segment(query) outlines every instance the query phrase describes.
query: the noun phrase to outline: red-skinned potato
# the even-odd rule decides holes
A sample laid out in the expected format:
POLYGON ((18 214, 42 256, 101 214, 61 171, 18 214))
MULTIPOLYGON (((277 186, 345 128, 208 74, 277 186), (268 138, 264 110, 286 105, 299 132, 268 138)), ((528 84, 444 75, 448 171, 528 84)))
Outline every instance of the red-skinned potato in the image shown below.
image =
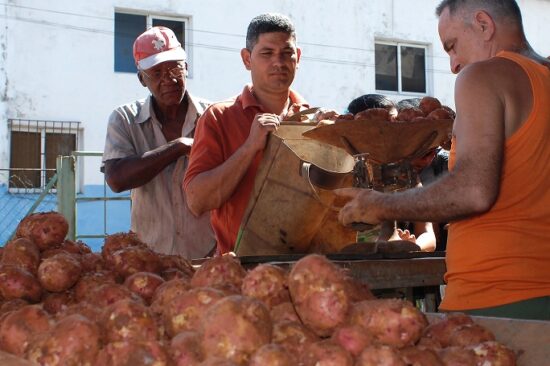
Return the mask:
POLYGON ((307 346, 300 358, 304 366, 316 366, 320 365, 333 366, 352 366, 354 362, 351 354, 338 344, 336 344, 329 340, 323 340, 318 342, 312 343, 307 346))
POLYGON ((488 341, 480 344, 466 347, 474 352, 476 359, 477 365, 488 365, 511 366, 516 366, 516 356, 513 351, 512 351, 503 345, 497 342, 492 341, 488 341))
POLYGON ((18 299, 18 298, 26 300, 33 303, 40 301, 42 293, 42 289, 38 280, 29 272, 21 268, 10 265, 0 265, 0 298, 7 300, 18 299))
POLYGON ((359 356, 363 349, 372 344, 373 340, 372 336, 368 333, 362 328, 356 325, 345 325, 336 329, 334 333, 332 334, 331 339, 334 343, 338 344, 348 351, 352 355, 355 357, 359 356))
POLYGON ((121 249, 111 254, 111 255, 106 261, 107 267, 115 272, 122 277, 125 278, 137 272, 145 272, 158 273, 161 267, 160 266, 159 255, 148 248, 134 246, 121 249))
POLYGON ((364 349, 356 360, 355 366, 407 366, 400 356, 398 351, 391 347, 383 345, 373 345, 364 349))
POLYGON ((291 321, 301 323, 300 319, 294 308, 293 304, 290 302, 285 302, 278 305, 273 306, 270 311, 270 315, 272 319, 273 323, 285 321, 291 321))
POLYGON ((200 334, 194 331, 185 331, 179 333, 174 337, 172 339, 170 343, 169 353, 176 366, 198 366, 201 362, 205 360, 205 351, 202 347, 200 334))
POLYGON ((40 252, 37 246, 30 240, 26 238, 18 238, 7 243, 4 248, 3 255, 0 261, 0 264, 12 265, 20 267, 35 275, 36 275, 38 267, 40 263, 40 252))
POLYGON ((42 305, 44 310, 50 314, 55 315, 64 310, 68 307, 76 303, 75 297, 73 292, 69 290, 64 292, 56 293, 46 293, 43 297, 42 305))
POLYGON ((82 271, 80 263, 71 255, 61 253, 43 260, 38 269, 38 279, 43 288, 51 292, 62 292, 72 287, 78 280, 82 271))
POLYGON ((40 250, 45 250, 58 245, 62 243, 68 232, 68 223, 62 215, 56 212, 48 212, 44 213, 37 213, 31 214, 23 219, 19 224, 16 230, 16 237, 23 237, 29 239, 37 245, 40 250))
POLYGON ((150 304, 153 295, 158 287, 165 282, 161 277, 153 273, 147 272, 138 272, 126 278, 124 285, 133 292, 138 295, 144 300, 146 304, 150 304))
POLYGON ((407 122, 413 121, 415 118, 420 117, 424 117, 423 111, 418 108, 405 108, 401 110, 400 110, 397 116, 396 117, 396 121, 407 122))
POLYGON ((107 344, 99 353, 94 366, 124 366, 137 365, 168 366, 172 364, 163 346, 157 341, 121 341, 107 344))
POLYGON ((88 294, 97 287, 107 283, 116 284, 116 276, 113 272, 107 271, 99 271, 95 272, 90 272, 86 273, 80 277, 74 288, 75 297, 77 301, 81 301, 85 299, 88 294))
POLYGON ((252 356, 250 361, 249 366, 262 366, 266 365, 275 366, 293 366, 297 364, 296 359, 296 355, 289 354, 283 347, 277 344, 271 343, 263 346, 258 349, 252 356))
POLYGON ((60 320, 64 318, 69 316, 76 315, 82 316, 93 322, 99 322, 101 319, 102 311, 103 309, 83 301, 70 305, 63 309, 55 315, 56 319, 60 320))
POLYGON ((46 332, 50 329, 50 320, 49 316, 40 306, 34 305, 28 305, 12 312, 4 318, 0 326, 0 349, 18 356, 22 357, 34 336, 39 333, 46 332))
POLYGON ((101 271, 106 269, 105 262, 101 254, 97 253, 86 253, 82 254, 81 258, 82 272, 92 272, 101 271))
POLYGON ((191 288, 187 280, 178 278, 171 280, 165 282, 159 286, 156 289, 151 300, 151 310, 156 314, 160 315, 168 304, 172 302, 173 299, 182 294, 187 292, 191 288))
POLYGON ((194 274, 191 280, 191 287, 212 287, 216 288, 221 287, 226 288, 229 286, 233 286, 239 291, 240 291, 246 272, 239 262, 229 254, 224 256, 214 257, 204 262, 197 270, 194 274))
POLYGON ((384 108, 372 108, 357 113, 354 117, 355 120, 365 120, 374 121, 372 120, 381 121, 387 121, 389 122, 391 118, 388 110, 384 108))
POLYGON ((161 271, 165 272, 172 269, 181 271, 188 279, 191 279, 195 271, 190 261, 179 255, 170 255, 163 254, 159 255, 160 259, 161 271))
POLYGON ((2 301, 0 307, 0 316, 8 312, 14 311, 19 309, 27 305, 29 305, 29 302, 23 299, 15 299, 4 301, 2 301))
POLYGON ((243 295, 255 298, 261 301, 270 308, 276 305, 290 301, 290 297, 287 284, 287 275, 282 268, 268 264, 260 264, 246 274, 243 280, 241 290, 243 295))
POLYGON ((449 340, 450 346, 455 346, 464 347, 476 345, 484 342, 491 341, 495 341, 495 335, 487 329, 477 324, 468 324, 460 326, 453 331, 449 340))
POLYGON ((128 299, 123 299, 109 306, 103 311, 101 324, 106 342, 113 342, 129 340, 134 340, 149 341, 158 339, 158 330, 156 322, 152 314, 148 308, 142 304, 128 299))
POLYGON ((27 351, 27 359, 38 364, 43 365, 61 366, 64 365, 94 365, 95 360, 100 347, 100 331, 97 325, 85 317, 78 315, 72 315, 62 319, 44 336, 39 340, 32 343, 27 351))
POLYGON ((132 292, 126 287, 122 285, 110 283, 106 283, 93 289, 85 296, 84 300, 92 305, 103 308, 116 302, 125 299, 130 299, 141 303, 143 300, 137 295, 132 292))
POLYGON ((437 353, 431 350, 412 346, 411 347, 407 347, 400 350, 399 353, 404 362, 408 365, 437 366, 444 366, 443 362, 439 357, 437 353))
POLYGON ((304 257, 295 263, 288 277, 289 290, 297 313, 304 324, 319 336, 329 336, 336 328, 347 320, 351 302, 351 298, 345 272, 323 256, 314 254, 304 257))
POLYGON ((305 348, 311 343, 318 341, 319 339, 315 334, 300 323, 291 321, 283 321, 273 324, 272 341, 273 343, 278 344, 285 348, 289 354, 298 355, 302 354, 305 348))
POLYGON ((211 356, 225 358, 239 365, 247 365, 253 353, 262 346, 271 342, 272 326, 268 309, 259 300, 237 295, 225 297, 208 309, 202 318, 200 328, 203 334, 203 345, 208 351, 211 356))
POLYGON ((359 302, 354 304, 350 321, 351 324, 359 325, 371 334, 377 342, 398 348, 414 345, 420 338, 424 329, 428 323, 424 314, 408 302, 397 299, 382 299, 380 300, 370 300, 359 302))
POLYGON ((219 301, 224 298, 224 294, 219 290, 211 288, 195 288, 175 297, 169 302, 164 304, 162 311, 162 317, 164 322, 166 333, 170 336, 174 336, 179 332, 198 329, 201 321, 207 311, 219 301))
POLYGON ((425 337, 435 339, 444 348, 450 345, 450 340, 451 336, 455 329, 461 326, 466 325, 470 325, 474 323, 471 317, 465 314, 461 313, 447 313, 444 318, 436 322, 431 324, 425 329, 424 334, 425 337))
POLYGON ((419 104, 419 109, 423 112, 424 116, 427 116, 432 112, 442 107, 441 103, 440 102, 437 98, 427 96, 423 98, 422 98, 419 104))
POLYGON ((121 249, 134 246, 141 247, 148 247, 145 243, 140 240, 136 233, 131 231, 127 233, 116 233, 105 237, 105 241, 101 253, 105 261, 108 261, 112 254, 113 253, 121 249))
POLYGON ((439 357, 445 366, 464 366, 477 365, 475 353, 470 349, 465 349, 462 347, 446 347, 448 348, 441 349, 437 351, 439 357))

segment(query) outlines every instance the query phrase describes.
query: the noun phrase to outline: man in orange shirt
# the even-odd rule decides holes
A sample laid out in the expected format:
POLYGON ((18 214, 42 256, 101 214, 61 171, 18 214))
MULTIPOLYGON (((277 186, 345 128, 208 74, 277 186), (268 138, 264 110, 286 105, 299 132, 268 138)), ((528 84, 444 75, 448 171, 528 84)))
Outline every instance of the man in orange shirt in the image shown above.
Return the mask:
POLYGON ((540 319, 550 320, 550 166, 550 62, 534 52, 525 38, 520 9, 514 0, 445 0, 438 7, 436 13, 439 17, 439 34, 445 50, 450 56, 451 70, 458 75, 455 88, 456 114, 450 160, 450 173, 428 186, 394 194, 384 194, 368 190, 350 189, 338 192, 352 200, 340 211, 340 221, 344 224, 355 222, 376 223, 387 220, 432 221, 452 221, 447 246, 447 290, 440 309, 466 311, 479 315, 540 319))
POLYGON ((198 122, 189 165, 184 181, 184 189, 188 198, 187 203, 192 213, 198 216, 210 210, 212 225, 216 236, 218 254, 223 254, 233 250, 242 218, 252 191, 255 177, 269 133, 276 130, 281 120, 289 113, 309 108, 304 99, 290 88, 300 60, 301 51, 296 45, 295 28, 288 17, 278 14, 264 14, 253 18, 248 27, 245 48, 240 51, 245 68, 251 72, 252 84, 245 86, 241 94, 235 98, 224 102, 213 104, 205 113, 198 122))

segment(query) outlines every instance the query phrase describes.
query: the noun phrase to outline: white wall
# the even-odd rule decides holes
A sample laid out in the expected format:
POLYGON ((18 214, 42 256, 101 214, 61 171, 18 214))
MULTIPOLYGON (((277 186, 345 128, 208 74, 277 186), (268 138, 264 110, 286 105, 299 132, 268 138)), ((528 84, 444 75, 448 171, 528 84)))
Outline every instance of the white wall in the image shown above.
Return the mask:
MULTIPOLYGON (((287 14, 295 23, 303 57, 294 87, 309 100, 312 105, 344 109, 350 100, 365 93, 374 92, 374 38, 425 43, 428 47, 430 78, 428 86, 429 94, 437 96, 446 104, 453 105, 454 76, 449 71, 449 62, 439 43, 436 18, 434 12, 438 0, 347 0, 302 1, 280 0, 249 1, 245 0, 94 0, 11 0, 0 6, 0 132, 0 167, 6 167, 8 155, 6 120, 10 118, 65 120, 81 120, 83 127, 81 150, 103 150, 107 117, 115 106, 147 95, 147 90, 140 85, 135 74, 114 73, 114 9, 137 10, 173 16, 191 16, 191 42, 187 50, 192 56, 193 76, 187 81, 191 93, 213 100, 219 100, 239 93, 250 78, 241 62, 239 53, 245 42, 246 29, 251 18, 263 12, 272 11, 287 14)), ((524 0, 519 2, 524 14, 527 35, 535 49, 545 55, 550 55, 550 45, 547 40, 550 28, 550 0, 524 0)), ((103 180, 98 170, 99 160, 85 163, 85 184, 97 184, 103 180)), ((406 95, 394 95, 398 100, 406 95)))

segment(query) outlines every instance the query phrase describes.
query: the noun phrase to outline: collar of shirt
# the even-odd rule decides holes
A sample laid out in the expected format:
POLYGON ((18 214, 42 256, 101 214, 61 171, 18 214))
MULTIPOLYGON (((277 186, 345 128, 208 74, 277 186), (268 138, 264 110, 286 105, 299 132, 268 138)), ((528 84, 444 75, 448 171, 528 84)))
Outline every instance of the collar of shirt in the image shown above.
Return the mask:
MULTIPOLYGON (((255 107, 259 108, 259 109, 263 110, 262 106, 255 97, 252 92, 252 84, 249 84, 244 87, 243 91, 240 96, 240 99, 244 110, 245 109, 255 107)), ((289 97, 293 105, 298 105, 305 108, 309 108, 309 105, 301 95, 291 89, 290 89, 289 93, 289 97)), ((291 106, 289 106, 289 110, 291 110, 291 106)))
MULTIPOLYGON (((186 91, 184 98, 187 98, 188 102, 188 108, 182 131, 182 136, 187 137, 191 136, 195 128, 196 121, 202 114, 205 108, 200 102, 191 96, 189 92, 186 91)), ((145 101, 141 109, 135 119, 136 124, 144 123, 151 120, 153 123, 157 123, 162 129, 162 126, 156 117, 152 104, 152 97, 150 94, 145 101)))

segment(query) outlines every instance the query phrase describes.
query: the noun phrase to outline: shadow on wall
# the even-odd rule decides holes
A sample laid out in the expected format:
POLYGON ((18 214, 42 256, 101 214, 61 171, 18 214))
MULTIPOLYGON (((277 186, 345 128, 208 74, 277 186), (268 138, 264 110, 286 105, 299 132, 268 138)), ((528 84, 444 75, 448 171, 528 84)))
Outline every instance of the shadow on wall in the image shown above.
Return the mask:
MULTIPOLYGON (((130 230, 130 201, 88 201, 77 203, 77 235, 100 235, 106 233, 110 234, 123 231, 124 232, 130 230)), ((5 185, 0 185, 0 246, 4 245, 15 230, 18 224, 38 198, 40 194, 28 193, 10 193, 5 185)), ((35 211, 40 212, 52 211, 57 209, 57 198, 55 194, 48 194, 35 211)), ((85 185, 83 194, 79 194, 78 197, 102 197, 104 193, 103 185, 85 185)), ((90 246, 94 252, 99 251, 103 244, 103 238, 81 238, 81 240, 90 246)), ((112 192, 107 186, 106 197, 129 197, 129 191, 118 194, 112 192)))

